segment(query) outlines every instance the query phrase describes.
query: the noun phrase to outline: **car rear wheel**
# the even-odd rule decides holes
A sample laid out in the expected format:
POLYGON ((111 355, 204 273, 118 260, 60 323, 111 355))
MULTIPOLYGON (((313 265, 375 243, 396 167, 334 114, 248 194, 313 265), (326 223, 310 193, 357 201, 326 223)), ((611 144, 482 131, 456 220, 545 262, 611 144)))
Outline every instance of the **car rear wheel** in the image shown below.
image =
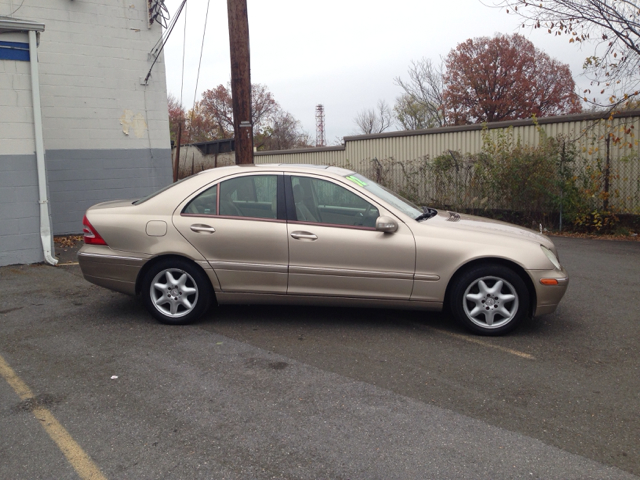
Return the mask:
POLYGON ((456 319, 463 325, 475 333, 482 335, 502 335, 516 328, 528 315, 530 304, 529 292, 522 278, 509 268, 499 265, 479 265, 464 272, 456 281, 451 291, 450 300, 451 311, 456 319))
POLYGON ((211 296, 211 286, 209 280, 204 273, 194 265, 184 260, 176 259, 167 259, 157 263, 147 272, 143 280, 142 293, 145 305, 150 313, 161 323, 176 325, 180 325, 192 323, 203 315, 209 307, 211 296))

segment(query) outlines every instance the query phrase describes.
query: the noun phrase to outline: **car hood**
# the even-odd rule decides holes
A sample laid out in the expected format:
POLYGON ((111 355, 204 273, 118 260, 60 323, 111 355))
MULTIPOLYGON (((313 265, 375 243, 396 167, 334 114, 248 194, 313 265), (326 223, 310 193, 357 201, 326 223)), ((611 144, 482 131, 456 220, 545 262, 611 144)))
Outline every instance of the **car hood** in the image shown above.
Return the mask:
POLYGON ((498 236, 507 236, 513 238, 518 238, 539 243, 553 249, 553 243, 548 237, 530 229, 518 226, 498 220, 446 211, 439 211, 437 216, 422 223, 428 224, 430 222, 437 223, 443 227, 447 226, 457 230, 488 234, 494 234, 498 236))

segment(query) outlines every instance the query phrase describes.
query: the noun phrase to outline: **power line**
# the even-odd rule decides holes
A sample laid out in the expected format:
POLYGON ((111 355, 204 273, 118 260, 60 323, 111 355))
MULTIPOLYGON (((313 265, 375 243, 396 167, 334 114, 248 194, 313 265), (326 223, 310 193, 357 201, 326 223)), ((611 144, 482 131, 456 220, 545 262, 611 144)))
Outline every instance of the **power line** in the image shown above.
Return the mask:
POLYGON ((194 96, 193 104, 195 108, 195 106, 200 73, 201 63, 203 51, 206 32, 207 27, 208 11, 209 13, 210 0, 208 0, 206 13, 205 17, 205 21, 203 34, 201 48, 199 63, 198 67, 194 96))
POLYGON ((188 5, 185 9, 185 14, 183 38, 182 66, 181 79, 180 102, 180 117, 177 141, 176 156, 174 164, 174 181, 177 181, 179 176, 180 156, 180 148, 182 141, 182 127, 185 122, 184 116, 183 99, 184 75, 185 54, 188 11, 188 5))
POLYGON ((20 10, 24 4, 24 1, 26 0, 22 0, 21 4, 12 12, 7 15, 7 17, 10 17, 15 14, 18 10, 20 10))
MULTIPOLYGON (((210 4, 210 0, 207 1, 207 7, 204 24, 200 55, 197 74, 195 88, 194 93, 193 106, 191 110, 191 121, 193 118, 195 108, 198 85, 201 66, 201 62, 202 58, 207 27, 208 20, 208 16, 210 4)), ((181 113, 183 112, 182 105, 182 92, 184 77, 184 51, 186 43, 186 12, 185 14, 185 38, 183 42, 183 52, 182 75, 181 96, 180 103, 181 109, 181 113)))
MULTIPOLYGON (((187 25, 188 9, 188 5, 186 10, 185 8, 185 17, 184 26, 183 41, 182 64, 181 81, 180 104, 181 110, 183 105, 183 97, 184 75, 184 71, 185 57, 186 39, 187 25)), ((186 0, 183 1, 186 3, 186 0)))
POLYGON ((152 50, 152 55, 158 49, 165 43, 178 20, 182 10, 185 6, 186 0, 183 0, 176 10, 176 12, 170 22, 168 26, 164 28, 160 39, 157 41, 152 50))
POLYGON ((149 26, 151 26, 155 20, 156 22, 166 29, 167 27, 167 21, 169 20, 170 16, 169 12, 167 8, 164 3, 165 0, 148 0, 149 10, 149 26))
MULTIPOLYGON (((174 17, 169 27, 163 34, 152 50, 151 53, 155 58, 144 80, 144 84, 147 85, 153 68, 159 57, 177 21, 187 0, 183 0, 178 8, 174 17)), ((186 26, 186 17, 185 19, 185 28, 186 26)))

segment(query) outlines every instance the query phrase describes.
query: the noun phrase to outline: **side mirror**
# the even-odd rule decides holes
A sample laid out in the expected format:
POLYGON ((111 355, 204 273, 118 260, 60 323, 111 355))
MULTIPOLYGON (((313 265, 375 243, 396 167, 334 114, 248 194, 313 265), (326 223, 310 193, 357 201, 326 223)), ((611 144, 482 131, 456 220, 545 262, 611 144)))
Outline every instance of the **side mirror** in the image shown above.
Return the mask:
POLYGON ((392 233, 396 232, 398 228, 398 224, 393 218, 386 216, 379 216, 376 221, 376 230, 386 233, 392 233))

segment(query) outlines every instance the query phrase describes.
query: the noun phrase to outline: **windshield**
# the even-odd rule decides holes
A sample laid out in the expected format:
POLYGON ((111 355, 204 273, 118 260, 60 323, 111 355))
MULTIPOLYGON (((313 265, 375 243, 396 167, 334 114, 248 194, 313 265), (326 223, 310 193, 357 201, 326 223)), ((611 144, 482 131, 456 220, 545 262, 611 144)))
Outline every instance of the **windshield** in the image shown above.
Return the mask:
POLYGON ((408 200, 367 178, 359 174, 354 173, 344 177, 369 191, 376 196, 397 208, 407 215, 414 219, 423 214, 423 210, 408 200))

